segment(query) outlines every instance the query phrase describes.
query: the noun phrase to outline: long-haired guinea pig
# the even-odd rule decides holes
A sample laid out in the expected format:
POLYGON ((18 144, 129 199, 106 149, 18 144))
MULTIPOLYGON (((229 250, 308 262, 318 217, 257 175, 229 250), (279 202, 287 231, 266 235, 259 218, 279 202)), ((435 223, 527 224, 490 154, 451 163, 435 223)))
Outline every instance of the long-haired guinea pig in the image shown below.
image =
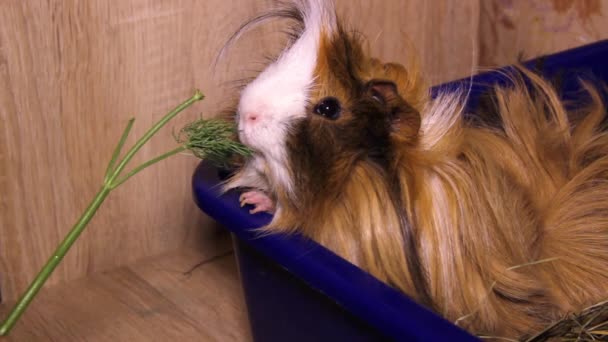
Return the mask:
POLYGON ((570 114, 549 82, 525 68, 513 74, 511 84, 493 89, 493 99, 501 127, 466 120, 463 114, 465 92, 445 92, 432 97, 415 67, 380 61, 367 55, 359 36, 346 30, 337 17, 331 1, 310 0, 294 2, 243 24, 240 32, 276 16, 294 21, 295 33, 284 51, 241 91, 235 114, 240 140, 256 152, 225 185, 225 189, 243 188, 241 201, 254 206, 252 212, 267 211, 275 214, 271 222, 263 231, 271 233, 301 233, 472 333, 517 338, 527 336, 571 312, 575 312, 608 298, 608 136, 600 127, 606 112, 597 90, 584 84, 591 101, 570 114))

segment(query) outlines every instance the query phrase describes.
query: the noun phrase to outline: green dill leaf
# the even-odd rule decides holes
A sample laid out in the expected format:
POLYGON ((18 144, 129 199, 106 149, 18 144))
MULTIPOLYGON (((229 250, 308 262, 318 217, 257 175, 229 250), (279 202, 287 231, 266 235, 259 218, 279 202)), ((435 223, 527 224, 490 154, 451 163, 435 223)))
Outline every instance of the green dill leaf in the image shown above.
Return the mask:
POLYGON ((233 138, 236 134, 236 129, 233 123, 224 120, 216 119, 200 119, 184 126, 176 137, 177 142, 182 144, 198 158, 208 160, 222 166, 226 164, 228 159, 234 155, 248 156, 251 154, 251 150, 233 138))

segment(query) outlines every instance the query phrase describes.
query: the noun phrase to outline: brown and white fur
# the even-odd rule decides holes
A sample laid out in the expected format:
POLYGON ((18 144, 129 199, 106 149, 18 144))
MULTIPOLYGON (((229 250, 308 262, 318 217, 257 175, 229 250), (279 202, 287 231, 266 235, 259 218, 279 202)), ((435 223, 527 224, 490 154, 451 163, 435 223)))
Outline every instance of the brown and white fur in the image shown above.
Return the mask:
POLYGON ((296 35, 282 54, 242 90, 236 114, 240 140, 256 152, 226 185, 226 189, 246 188, 241 201, 255 205, 254 211, 273 211, 274 219, 263 231, 274 233, 302 233, 471 332, 516 338, 526 336, 567 314, 608 298, 608 135, 599 129, 606 112, 597 91, 585 84, 592 100, 575 113, 568 113, 550 83, 524 68, 512 75, 512 85, 495 88, 496 110, 502 122, 501 128, 472 124, 463 118, 463 92, 445 92, 432 99, 415 66, 386 63, 369 57, 357 35, 347 32, 338 21, 331 1, 310 0, 297 2, 260 17, 243 26, 243 30, 273 17, 288 17, 296 23, 296 35), (342 106, 336 119, 318 116, 318 103, 331 96, 342 106))

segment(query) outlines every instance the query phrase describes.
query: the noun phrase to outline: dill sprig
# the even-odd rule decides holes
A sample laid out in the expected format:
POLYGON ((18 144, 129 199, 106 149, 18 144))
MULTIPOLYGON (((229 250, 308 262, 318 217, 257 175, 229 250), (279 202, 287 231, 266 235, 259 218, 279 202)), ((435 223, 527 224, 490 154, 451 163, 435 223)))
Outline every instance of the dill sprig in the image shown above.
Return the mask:
POLYGON ((181 131, 177 140, 181 145, 134 168, 125 175, 122 174, 127 165, 138 151, 164 126, 178 114, 196 102, 204 98, 203 94, 197 90, 194 95, 180 104, 165 115, 146 132, 125 154, 123 158, 119 160, 122 150, 133 125, 135 119, 130 119, 120 138, 108 164, 101 188, 80 217, 32 282, 0 326, 0 336, 7 335, 64 257, 93 217, 110 192, 136 174, 148 167, 175 154, 188 150, 201 159, 208 159, 220 164, 225 162, 233 153, 244 155, 251 153, 246 147, 233 140, 234 126, 227 122, 215 119, 205 120, 199 120, 185 126, 181 131))
POLYGON ((200 119, 184 126, 176 137, 174 138, 188 150, 197 157, 214 163, 223 167, 229 158, 234 155, 248 156, 252 153, 247 147, 234 140, 236 130, 234 124, 220 119, 200 119))

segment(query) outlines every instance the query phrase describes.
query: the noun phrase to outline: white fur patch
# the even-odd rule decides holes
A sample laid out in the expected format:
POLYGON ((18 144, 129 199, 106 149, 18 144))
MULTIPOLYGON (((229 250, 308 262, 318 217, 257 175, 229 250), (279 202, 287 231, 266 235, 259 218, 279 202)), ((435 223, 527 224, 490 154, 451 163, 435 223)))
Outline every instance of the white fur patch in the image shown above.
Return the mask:
POLYGON ((464 108, 463 103, 463 97, 461 93, 457 91, 452 93, 445 92, 439 94, 425 106, 421 113, 420 145, 423 150, 430 150, 438 148, 443 141, 449 141, 454 135, 460 133, 462 118, 464 108))
POLYGON ((277 60, 269 66, 251 83, 242 92, 238 108, 238 116, 239 136, 242 142, 259 152, 267 163, 270 173, 271 182, 281 186, 289 193, 292 189, 292 181, 287 168, 286 139, 289 129, 300 119, 306 117, 306 108, 310 90, 314 82, 314 72, 316 65, 321 33, 331 34, 336 26, 333 5, 330 1, 314 0, 309 0, 297 4, 304 16, 305 28, 301 35, 290 48, 283 52, 277 60), (248 113, 255 113, 257 118, 254 122, 247 120, 248 113))
POLYGON ((263 169, 264 159, 254 156, 240 169, 237 177, 231 178, 228 182, 223 185, 223 191, 227 191, 234 188, 245 187, 252 188, 264 191, 269 191, 270 187, 267 181, 263 175, 263 169))

